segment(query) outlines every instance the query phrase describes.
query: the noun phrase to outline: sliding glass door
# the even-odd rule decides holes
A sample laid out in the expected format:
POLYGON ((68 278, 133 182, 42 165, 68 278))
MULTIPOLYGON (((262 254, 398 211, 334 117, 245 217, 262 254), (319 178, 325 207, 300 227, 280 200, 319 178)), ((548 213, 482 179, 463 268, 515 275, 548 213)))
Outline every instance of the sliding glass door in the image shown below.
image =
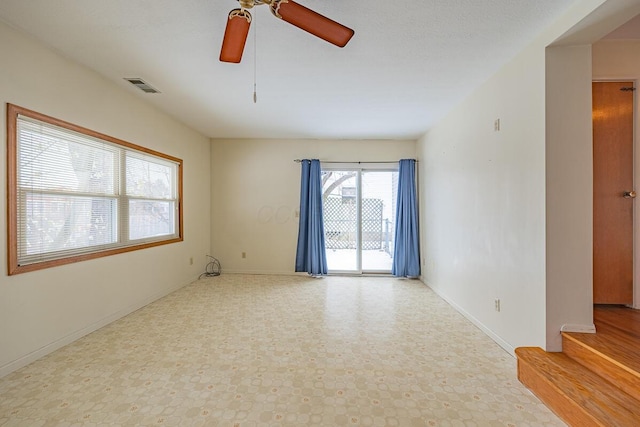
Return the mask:
POLYGON ((397 170, 391 171, 367 171, 361 173, 361 233, 361 267, 363 272, 391 272, 393 259, 393 248, 394 238, 398 174, 397 170))
POLYGON ((396 165, 383 165, 383 168, 371 168, 349 167, 338 165, 323 164, 322 180, 323 188, 323 209, 327 260, 329 273, 390 273, 392 265, 398 173, 396 165))

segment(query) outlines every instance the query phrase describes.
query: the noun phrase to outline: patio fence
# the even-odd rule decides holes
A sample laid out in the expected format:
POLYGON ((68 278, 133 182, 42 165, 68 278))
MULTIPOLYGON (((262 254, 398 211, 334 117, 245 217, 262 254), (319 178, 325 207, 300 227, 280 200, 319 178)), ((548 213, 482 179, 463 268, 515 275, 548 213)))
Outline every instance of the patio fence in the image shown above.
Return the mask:
MULTIPOLYGON (((356 249, 357 207, 354 199, 337 196, 330 196, 323 200, 323 209, 325 233, 325 244, 327 249, 356 249)), ((384 206, 383 199, 368 199, 364 198, 362 202, 362 250, 383 250, 391 254, 393 225, 389 219, 383 218, 384 206)))

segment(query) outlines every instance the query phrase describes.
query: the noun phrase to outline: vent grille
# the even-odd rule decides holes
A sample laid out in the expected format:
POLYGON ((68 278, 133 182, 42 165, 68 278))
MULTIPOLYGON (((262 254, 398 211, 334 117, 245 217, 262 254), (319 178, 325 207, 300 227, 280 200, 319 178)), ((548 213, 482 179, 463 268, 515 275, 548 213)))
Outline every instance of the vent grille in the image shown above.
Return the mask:
POLYGON ((141 90, 146 93, 160 93, 160 91, 159 91, 146 82, 140 78, 123 78, 141 90))

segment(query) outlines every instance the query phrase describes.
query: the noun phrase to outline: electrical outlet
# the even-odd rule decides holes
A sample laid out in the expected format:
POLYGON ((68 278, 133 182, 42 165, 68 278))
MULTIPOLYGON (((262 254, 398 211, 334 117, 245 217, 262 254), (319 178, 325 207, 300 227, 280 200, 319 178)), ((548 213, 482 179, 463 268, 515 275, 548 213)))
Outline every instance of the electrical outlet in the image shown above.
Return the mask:
POLYGON ((242 252, 241 256, 243 259, 246 258, 246 252, 242 252))
POLYGON ((501 303, 500 299, 495 299, 494 303, 495 307, 495 311, 500 312, 501 310, 501 303))
POLYGON ((494 131, 498 132, 499 130, 500 132, 500 120, 499 118, 494 121, 494 131))

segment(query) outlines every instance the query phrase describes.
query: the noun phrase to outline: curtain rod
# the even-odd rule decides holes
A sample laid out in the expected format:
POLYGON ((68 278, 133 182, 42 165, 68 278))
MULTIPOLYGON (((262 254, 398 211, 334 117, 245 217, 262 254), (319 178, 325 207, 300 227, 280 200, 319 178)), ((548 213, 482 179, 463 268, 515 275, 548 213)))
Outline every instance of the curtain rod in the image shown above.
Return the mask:
MULTIPOLYGON (((322 161, 321 159, 321 162, 331 163, 344 164, 383 164, 387 163, 391 164, 393 163, 397 163, 400 161, 345 161, 322 161)), ((294 162, 298 163, 302 162, 302 159, 294 159, 294 162)), ((412 160, 414 160, 418 162, 417 158, 412 160)))

